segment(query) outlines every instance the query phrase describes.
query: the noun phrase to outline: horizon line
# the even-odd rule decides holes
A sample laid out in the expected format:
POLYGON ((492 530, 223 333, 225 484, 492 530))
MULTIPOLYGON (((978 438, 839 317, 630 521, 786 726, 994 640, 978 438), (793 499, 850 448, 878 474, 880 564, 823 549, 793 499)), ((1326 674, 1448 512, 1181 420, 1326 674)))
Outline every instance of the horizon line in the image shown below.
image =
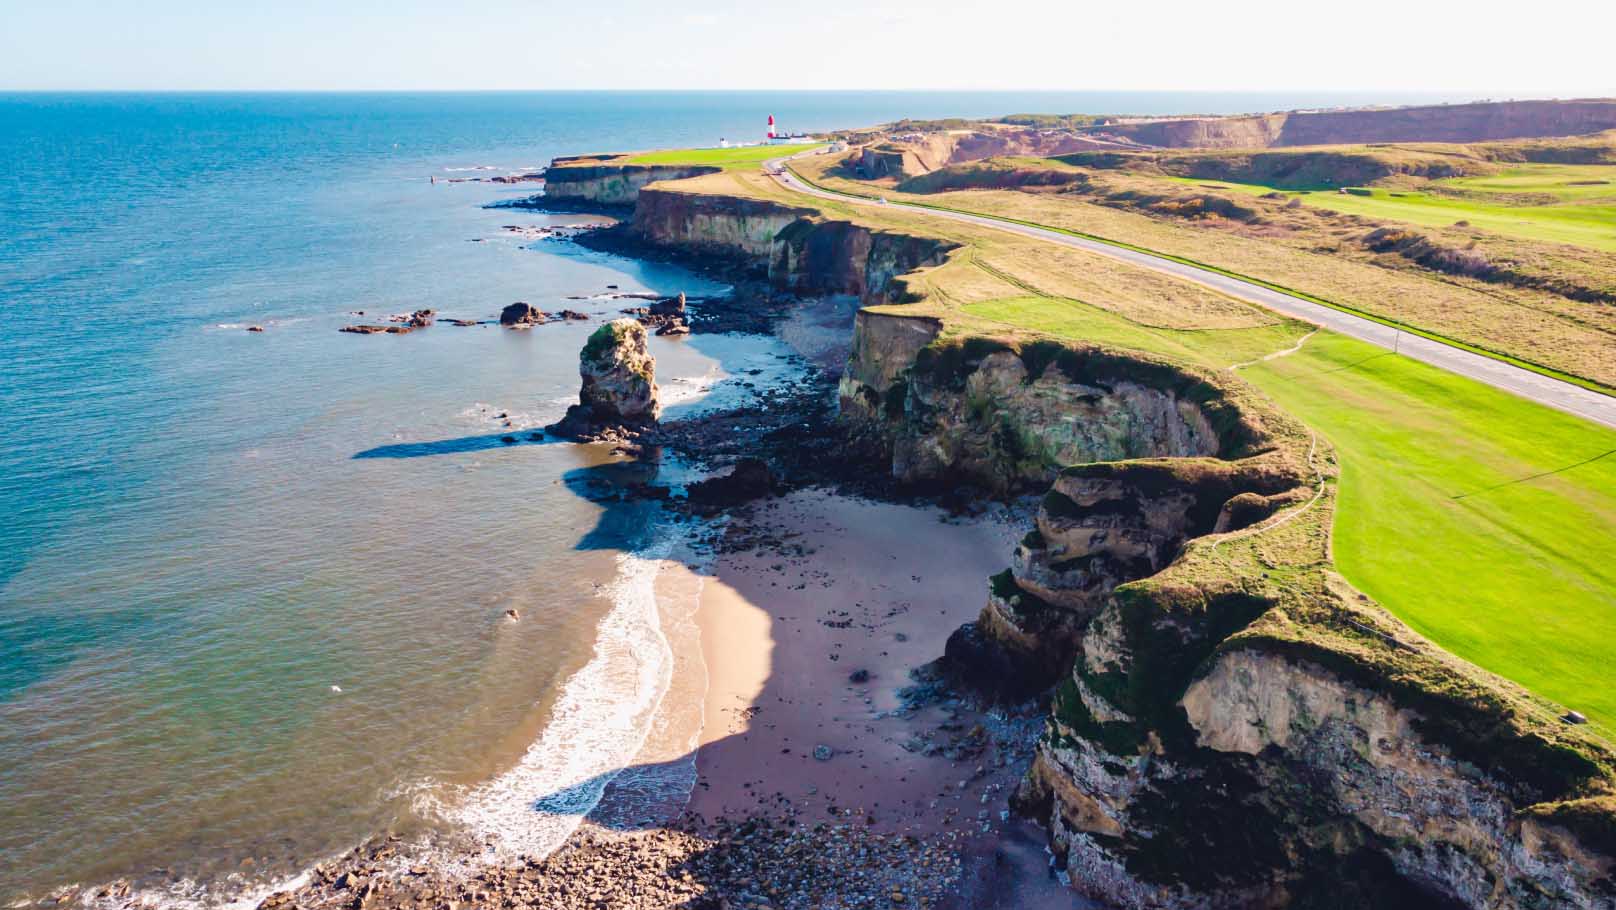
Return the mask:
POLYGON ((356 87, 310 88, 261 88, 251 87, 205 88, 177 87, 89 88, 19 88, 0 86, 0 94, 453 94, 617 94, 628 93, 655 94, 849 94, 872 95, 895 94, 1143 94, 1200 95, 1235 94, 1262 95, 1349 94, 1398 97, 1471 96, 1473 101, 1578 100, 1616 100, 1616 89, 1607 94, 1538 90, 1430 90, 1343 88, 1305 88, 1280 90, 1247 88, 990 88, 985 89, 924 87, 873 89, 837 88, 814 89, 794 88, 677 88, 658 87, 586 88, 380 88, 356 87))

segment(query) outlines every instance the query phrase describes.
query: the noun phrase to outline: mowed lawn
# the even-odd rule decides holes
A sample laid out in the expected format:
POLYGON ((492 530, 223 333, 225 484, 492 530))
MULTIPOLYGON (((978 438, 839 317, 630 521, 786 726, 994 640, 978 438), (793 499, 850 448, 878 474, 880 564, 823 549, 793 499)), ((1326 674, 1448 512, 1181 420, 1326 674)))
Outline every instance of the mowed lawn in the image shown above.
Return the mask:
POLYGON ((1245 368, 1241 373, 1334 443, 1341 463, 1340 495, 1333 539, 1335 561, 1342 574, 1421 633, 1466 659, 1586 714, 1609 730, 1616 730, 1616 432, 1344 337, 1321 332, 1294 354, 1245 368))
POLYGON ((626 163, 639 164, 695 164, 731 167, 737 166, 754 167, 767 160, 818 147, 824 143, 751 146, 728 148, 681 149, 653 151, 633 156, 626 163))
POLYGON ((1304 204, 1339 212, 1407 222, 1432 227, 1447 227, 1464 220, 1477 228, 1507 236, 1571 244, 1599 250, 1616 251, 1616 166, 1586 165, 1522 165, 1491 176, 1442 180, 1435 183, 1465 191, 1462 196, 1375 187, 1355 189, 1352 194, 1323 189, 1309 192, 1279 189, 1271 186, 1182 178, 1165 178, 1181 184, 1223 188, 1258 195, 1276 191, 1301 198, 1304 204), (1543 195, 1542 204, 1510 204, 1523 198, 1517 194, 1543 195))

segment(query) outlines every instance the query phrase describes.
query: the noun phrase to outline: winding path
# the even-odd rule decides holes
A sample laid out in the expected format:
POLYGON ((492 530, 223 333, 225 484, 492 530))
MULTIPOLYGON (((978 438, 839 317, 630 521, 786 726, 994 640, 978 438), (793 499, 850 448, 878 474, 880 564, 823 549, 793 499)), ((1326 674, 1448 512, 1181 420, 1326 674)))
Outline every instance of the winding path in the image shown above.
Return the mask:
POLYGON ((1616 398, 1494 359, 1224 274, 1140 251, 1049 229, 954 210, 885 202, 826 190, 810 185, 784 166, 787 158, 765 161, 765 171, 786 188, 804 194, 843 202, 892 208, 969 223, 1073 247, 1194 282, 1233 297, 1399 353, 1403 355, 1609 427, 1616 428, 1616 398))

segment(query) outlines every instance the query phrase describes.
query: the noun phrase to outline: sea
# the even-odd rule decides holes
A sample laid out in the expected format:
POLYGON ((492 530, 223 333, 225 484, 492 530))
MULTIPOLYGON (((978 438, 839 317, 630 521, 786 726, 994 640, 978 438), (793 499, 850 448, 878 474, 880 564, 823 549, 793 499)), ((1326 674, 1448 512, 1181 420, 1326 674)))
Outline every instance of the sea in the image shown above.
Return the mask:
MULTIPOLYGON (((725 288, 674 266, 629 259, 522 232, 590 220, 498 207, 537 188, 475 179, 534 171, 556 155, 756 140, 771 113, 785 130, 813 131, 914 118, 1041 112, 1218 113, 1451 98, 1291 93, 576 93, 0 94, 0 901, 7 905, 126 878, 143 898, 182 907, 240 905, 380 832, 470 842, 486 853, 542 853, 558 845, 637 755, 665 707, 677 644, 656 578, 666 559, 683 557, 680 528, 651 505, 602 501, 621 460, 601 449, 533 438, 576 398, 578 350, 592 325, 631 304, 617 293, 715 295, 725 288), (429 307, 444 317, 487 320, 516 300, 596 317, 523 331, 439 325, 402 336, 356 336, 337 329, 429 307)), ((778 341, 760 336, 703 335, 652 344, 670 417, 741 404, 759 387, 800 374, 804 362, 778 341)))

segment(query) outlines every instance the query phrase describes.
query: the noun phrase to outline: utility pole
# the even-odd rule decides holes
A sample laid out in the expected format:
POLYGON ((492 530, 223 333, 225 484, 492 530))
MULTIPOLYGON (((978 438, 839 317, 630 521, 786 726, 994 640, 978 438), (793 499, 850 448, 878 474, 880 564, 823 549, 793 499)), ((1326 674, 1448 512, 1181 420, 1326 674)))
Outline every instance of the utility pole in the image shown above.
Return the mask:
POLYGON ((1400 328, 1395 329, 1394 342, 1394 356, 1400 353, 1400 344, 1401 332, 1400 328))

